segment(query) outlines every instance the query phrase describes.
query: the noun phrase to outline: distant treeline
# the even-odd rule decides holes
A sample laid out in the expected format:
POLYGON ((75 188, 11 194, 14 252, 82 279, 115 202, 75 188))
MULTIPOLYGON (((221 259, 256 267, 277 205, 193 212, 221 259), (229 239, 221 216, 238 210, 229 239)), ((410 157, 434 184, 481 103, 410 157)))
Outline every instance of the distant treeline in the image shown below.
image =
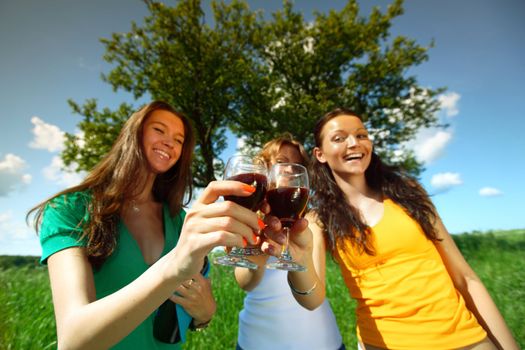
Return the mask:
POLYGON ((21 267, 26 266, 31 267, 29 266, 39 267, 39 257, 33 256, 18 256, 4 255, 0 255, 0 269, 6 269, 12 267, 21 267))
MULTIPOLYGON (((494 248, 506 251, 521 251, 525 252, 525 229, 516 229, 512 230, 504 230, 474 231, 467 233, 452 235, 457 246, 464 254, 477 251, 484 248, 494 248)), ((35 256, 22 256, 0 255, 0 269, 6 269, 12 267, 21 267, 25 266, 32 267, 37 267, 41 266, 39 262, 39 257, 35 256)))
POLYGON ((521 251, 525 253, 525 229, 514 229, 516 230, 494 231, 488 231, 484 232, 480 231, 474 231, 470 233, 458 234, 452 235, 456 244, 461 251, 466 254, 486 248, 495 248, 504 251, 521 251))

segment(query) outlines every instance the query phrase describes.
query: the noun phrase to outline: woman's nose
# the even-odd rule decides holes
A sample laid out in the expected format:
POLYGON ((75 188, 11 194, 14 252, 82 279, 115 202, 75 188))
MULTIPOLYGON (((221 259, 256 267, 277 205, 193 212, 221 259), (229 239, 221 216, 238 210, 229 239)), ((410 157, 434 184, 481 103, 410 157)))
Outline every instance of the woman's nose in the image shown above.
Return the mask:
POLYGON ((163 141, 163 142, 167 147, 172 148, 174 147, 174 143, 175 141, 169 137, 166 137, 163 141))
POLYGON ((347 141, 347 147, 350 148, 355 146, 356 144, 357 146, 357 141, 355 137, 353 135, 349 135, 347 138, 346 143, 347 141))

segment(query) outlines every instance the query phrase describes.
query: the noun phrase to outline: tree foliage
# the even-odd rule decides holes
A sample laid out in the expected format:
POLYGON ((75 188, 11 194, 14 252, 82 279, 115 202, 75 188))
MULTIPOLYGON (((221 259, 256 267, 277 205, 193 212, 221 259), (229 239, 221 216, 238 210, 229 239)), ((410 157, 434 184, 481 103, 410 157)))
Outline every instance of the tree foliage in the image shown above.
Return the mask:
POLYGON ((313 21, 306 22, 301 13, 294 10, 291 2, 285 1, 282 10, 274 13, 272 18, 261 25, 265 40, 256 46, 256 56, 251 57, 254 68, 251 72, 249 84, 242 85, 239 94, 241 102, 233 128, 240 135, 245 135, 249 145, 256 146, 284 131, 290 131, 310 148, 313 146, 313 128, 318 118, 335 107, 348 107, 364 117, 373 135, 376 149, 388 161, 399 164, 416 174, 421 170, 421 166, 409 150, 400 148, 403 143, 413 138, 420 128, 438 125, 436 113, 440 105, 435 97, 444 89, 431 90, 418 85, 416 77, 407 74, 409 69, 428 59, 427 48, 420 46, 413 40, 400 36, 390 40, 389 30, 393 19, 403 13, 401 0, 394 1, 383 14, 375 7, 367 18, 360 16, 357 1, 350 0, 341 11, 331 11, 327 14, 316 13, 313 21))
MULTIPOLYGON (((218 156, 226 145, 225 133, 234 112, 235 98, 235 87, 242 83, 243 73, 246 69, 245 56, 250 47, 256 18, 243 1, 233 1, 229 4, 213 3, 214 25, 212 29, 205 21, 204 13, 199 0, 183 0, 172 7, 153 1, 145 1, 151 14, 145 18, 142 27, 133 22, 129 33, 114 33, 111 38, 101 40, 106 48, 104 59, 116 66, 102 78, 116 89, 122 89, 132 93, 136 99, 145 95, 168 102, 192 121, 197 137, 196 155, 194 165, 194 177, 196 186, 203 186, 215 178, 215 174, 222 166, 218 156)), ((113 134, 93 134, 100 124, 113 124, 109 129, 121 127, 121 120, 110 113, 97 113, 98 118, 94 118, 94 101, 88 101, 85 108, 75 108, 86 117, 80 126, 85 136, 85 147, 92 149, 97 145, 111 140, 113 134)), ((85 159, 80 147, 68 141, 67 160, 77 160, 80 170, 88 170, 93 164, 89 159, 85 159)), ((88 156, 102 157, 109 147, 100 147, 97 156, 89 151, 88 156)), ((68 135, 68 139, 73 141, 74 135, 68 135)))
MULTIPOLYGON (((282 9, 265 18, 257 11, 251 10, 245 1, 212 2, 212 26, 208 25, 200 0, 180 0, 173 6, 145 0, 149 13, 141 27, 133 22, 129 33, 115 33, 108 39, 101 39, 106 48, 104 59, 115 66, 103 79, 115 88, 130 92, 138 99, 144 96, 165 100, 191 119, 197 136, 196 160, 194 164, 195 185, 202 186, 213 180, 223 165, 218 156, 226 147, 225 131, 229 128, 244 138, 249 146, 257 147, 284 131, 290 131, 311 149, 313 125, 319 117, 336 106, 345 106, 364 116, 375 138, 376 149, 393 163, 398 163, 417 174, 422 168, 410 151, 399 152, 401 145, 412 138, 420 128, 438 125, 436 111, 440 108, 436 96, 442 89, 432 90, 419 86, 416 77, 408 74, 409 70, 428 59, 428 49, 405 37, 389 38, 392 20, 403 13, 402 0, 395 0, 383 14, 377 7, 366 18, 360 15, 357 1, 350 0, 342 10, 314 14, 314 21, 306 22, 302 13, 295 10, 291 2, 284 0, 282 9)), ((83 107, 71 102, 72 109, 85 117, 79 126, 85 137, 80 145, 75 136, 69 134, 63 157, 66 165, 76 161, 79 170, 89 170, 107 151, 132 107, 124 103, 117 111, 104 110, 97 113, 96 101, 88 100, 83 107)))
POLYGON ((71 100, 68 101, 74 113, 84 116, 84 118, 77 126, 81 131, 80 135, 66 133, 65 148, 61 155, 66 166, 77 165, 77 171, 87 171, 96 165, 100 160, 110 149, 114 141, 117 137, 124 123, 132 113, 133 109, 131 105, 123 103, 116 111, 111 111, 108 107, 99 112, 96 99, 88 99, 82 107, 71 100))

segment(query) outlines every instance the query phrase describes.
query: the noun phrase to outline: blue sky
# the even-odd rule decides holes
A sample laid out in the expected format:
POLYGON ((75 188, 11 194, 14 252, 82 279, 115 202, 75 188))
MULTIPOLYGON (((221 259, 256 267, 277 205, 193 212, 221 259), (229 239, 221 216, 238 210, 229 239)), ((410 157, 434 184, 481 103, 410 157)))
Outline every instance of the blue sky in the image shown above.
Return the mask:
MULTIPOLYGON (((452 233, 481 230, 525 228, 522 202, 525 197, 525 187, 522 181, 525 170, 525 138, 523 131, 525 124, 525 60, 525 2, 521 0, 408 0, 405 4, 405 14, 393 21, 392 34, 409 36, 424 46, 435 40, 435 47, 429 51, 430 60, 409 72, 416 75, 421 85, 431 87, 447 87, 447 91, 441 98, 443 108, 438 116, 451 125, 448 130, 425 130, 411 145, 427 168, 422 175, 423 186, 430 192, 445 224, 452 233)), ((60 171, 59 151, 63 132, 75 132, 80 117, 72 114, 67 102, 69 98, 81 103, 90 98, 97 98, 100 106, 114 108, 124 101, 132 102, 132 96, 123 92, 115 92, 100 79, 100 74, 111 69, 102 59, 104 50, 98 39, 115 33, 129 31, 132 19, 140 23, 148 11, 140 0, 75 1, 65 0, 22 0, 0 2, 0 145, 0 254, 40 255, 40 250, 36 234, 25 224, 24 217, 29 208, 56 192, 78 181, 78 176, 60 171)), ((295 6, 309 19, 314 10, 341 9, 345 1, 296 1, 295 6)), ((281 1, 250 1, 251 7, 264 9, 266 13, 281 7, 281 1)), ((389 1, 361 0, 361 11, 366 14, 373 4, 384 9, 389 1)), ((231 136, 226 156, 234 151, 237 140, 231 136)), ((202 1, 206 8, 210 1, 202 1)))

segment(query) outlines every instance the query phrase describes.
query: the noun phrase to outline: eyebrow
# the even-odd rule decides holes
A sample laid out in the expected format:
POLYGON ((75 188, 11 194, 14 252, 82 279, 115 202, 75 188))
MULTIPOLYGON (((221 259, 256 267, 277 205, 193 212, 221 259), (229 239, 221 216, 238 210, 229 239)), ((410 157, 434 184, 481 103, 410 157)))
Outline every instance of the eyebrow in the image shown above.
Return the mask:
MULTIPOLYGON (((349 131, 358 131, 362 130, 368 132, 368 130, 364 127, 358 127, 360 128, 355 128, 349 131)), ((334 130, 329 131, 332 133, 343 132, 347 132, 347 130, 343 129, 338 129, 334 130)))

